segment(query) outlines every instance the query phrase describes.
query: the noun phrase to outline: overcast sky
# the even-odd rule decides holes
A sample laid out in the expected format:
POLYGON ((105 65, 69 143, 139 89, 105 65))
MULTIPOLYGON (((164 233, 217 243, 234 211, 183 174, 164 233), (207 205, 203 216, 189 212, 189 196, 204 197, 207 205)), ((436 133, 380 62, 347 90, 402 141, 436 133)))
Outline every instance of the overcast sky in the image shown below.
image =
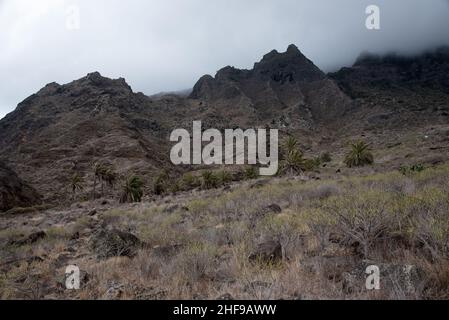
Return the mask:
POLYGON ((94 71, 113 78, 124 77, 134 90, 148 94, 190 88, 201 75, 210 74, 227 65, 248 69, 265 54, 273 49, 284 52, 290 42, 294 44, 321 68, 327 71, 351 64, 362 51, 384 52, 393 51, 412 53, 443 44, 449 45, 449 0, 218 0, 0 0, 0 118, 15 109, 18 103, 50 82, 66 83, 94 71), (381 31, 367 30, 365 9, 372 3, 381 8, 381 31), (76 20, 78 8, 80 21, 78 30, 76 20))

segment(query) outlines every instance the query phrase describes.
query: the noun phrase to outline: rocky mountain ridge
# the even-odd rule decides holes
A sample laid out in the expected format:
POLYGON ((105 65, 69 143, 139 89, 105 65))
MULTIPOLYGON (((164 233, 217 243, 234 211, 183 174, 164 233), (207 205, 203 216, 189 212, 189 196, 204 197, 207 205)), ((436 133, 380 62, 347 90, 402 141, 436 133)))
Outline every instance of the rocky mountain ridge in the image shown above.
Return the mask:
MULTIPOLYGON (((132 172, 143 176, 149 181, 164 168, 176 173, 185 169, 170 166, 168 136, 175 128, 190 128, 193 120, 202 120, 204 128, 266 127, 277 128, 284 134, 300 137, 301 147, 307 152, 332 151, 338 157, 348 140, 366 137, 375 148, 388 149, 391 144, 409 140, 412 132, 425 136, 431 133, 436 137, 431 148, 439 148, 442 158, 446 157, 448 150, 444 148, 449 109, 448 50, 444 49, 411 58, 363 56, 352 67, 327 75, 302 54, 296 46, 290 45, 286 52, 271 51, 250 70, 240 70, 229 66, 218 71, 215 77, 205 75, 197 82, 188 98, 172 95, 150 97, 134 92, 124 79, 108 79, 96 72, 64 85, 51 83, 19 104, 16 110, 0 121, 0 159, 51 201, 67 197, 68 181, 75 171, 87 180, 91 180, 93 162, 100 161, 112 164, 124 175, 132 172)), ((402 155, 391 161, 387 157, 384 166, 393 166, 402 155)))

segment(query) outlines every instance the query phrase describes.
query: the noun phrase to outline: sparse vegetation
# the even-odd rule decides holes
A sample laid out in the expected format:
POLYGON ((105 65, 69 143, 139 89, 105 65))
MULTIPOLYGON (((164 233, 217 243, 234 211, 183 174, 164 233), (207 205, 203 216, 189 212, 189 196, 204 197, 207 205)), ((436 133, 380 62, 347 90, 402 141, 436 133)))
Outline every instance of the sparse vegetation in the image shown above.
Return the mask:
MULTIPOLYGON (((79 247, 75 247, 76 253, 82 253, 92 259, 82 267, 89 275, 89 281, 75 296, 93 299, 102 298, 113 278, 122 280, 124 291, 119 298, 138 298, 136 291, 127 289, 130 283, 154 297, 165 299, 187 299, 199 296, 214 299, 227 292, 237 299, 293 299, 299 295, 312 299, 440 299, 449 297, 446 267, 449 256, 449 183, 449 166, 443 166, 407 176, 394 172, 363 177, 347 177, 338 182, 330 180, 304 182, 274 178, 255 190, 238 185, 227 193, 218 193, 213 190, 204 192, 203 198, 170 195, 158 201, 133 208, 125 207, 105 212, 99 221, 84 215, 75 221, 70 228, 62 228, 56 225, 45 230, 47 236, 33 243, 22 241, 35 232, 24 228, 0 232, 0 242, 9 244, 3 253, 12 252, 26 263, 23 257, 38 256, 43 252, 55 252, 41 261, 31 262, 27 270, 39 270, 37 283, 44 283, 53 277, 53 271, 45 266, 54 264, 69 253, 63 251, 75 233, 81 235, 79 247), (387 279, 379 292, 365 291, 363 274, 366 262, 379 265, 387 279), (95 233, 95 241, 87 243, 82 235, 97 225, 106 225, 114 233, 95 233), (404 285, 405 265, 410 271, 410 285, 404 285), (223 290, 217 283, 227 283, 223 290)), ((2 297, 23 298, 25 291, 39 299, 52 292, 51 288, 31 290, 27 283, 18 282, 19 291, 10 286, 26 273, 19 263, 11 265, 0 281, 0 293, 2 297)), ((220 173, 204 172, 202 178, 210 179, 209 173, 219 180, 220 173)), ((129 178, 128 186, 136 185, 135 179, 129 178)))
MULTIPOLYGON (((108 79, 96 72, 63 85, 52 83, 20 103, 17 110, 0 121, 0 212, 0 253, 0 299, 101 300, 123 299, 222 300, 401 299, 449 299, 449 97, 447 77, 449 73, 449 51, 443 48, 414 57, 362 56, 354 66, 325 75, 295 47, 290 45, 286 53, 270 52, 252 70, 222 69, 215 78, 203 77, 190 91, 149 96, 136 92, 122 79, 108 79), (207 140, 228 148, 229 137, 224 139, 222 133, 241 127, 246 142, 254 142, 253 129, 278 129, 283 140, 279 152, 279 171, 276 177, 259 177, 258 166, 187 164, 174 167, 167 161, 177 152, 185 160, 206 151, 207 140), (367 265, 377 265, 381 271, 381 290, 366 291, 367 265), (67 265, 80 266, 81 290, 65 290, 67 265), (194 119, 192 135, 177 129, 180 140, 176 143, 174 128, 189 128, 194 119), (361 136, 363 140, 342 148, 342 141, 361 136)), ((237 139, 242 133, 240 129, 234 132, 237 139)), ((276 143, 269 138, 268 149, 276 143)))

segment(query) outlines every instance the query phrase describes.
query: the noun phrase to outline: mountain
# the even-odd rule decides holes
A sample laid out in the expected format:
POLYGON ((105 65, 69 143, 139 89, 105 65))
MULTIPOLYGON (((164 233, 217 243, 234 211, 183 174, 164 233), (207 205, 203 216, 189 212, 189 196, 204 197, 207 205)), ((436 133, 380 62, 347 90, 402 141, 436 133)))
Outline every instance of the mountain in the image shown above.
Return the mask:
POLYGON ((51 83, 18 105, 17 109, 0 122, 0 146, 3 160, 7 161, 13 168, 45 194, 57 198, 66 196, 68 180, 74 171, 88 173, 94 161, 110 162, 124 171, 135 171, 142 173, 160 168, 167 158, 165 149, 164 132, 164 102, 154 105, 151 100, 142 94, 134 93, 123 79, 113 80, 103 77, 98 73, 92 73, 85 77, 65 85, 51 83))
POLYGON ((201 78, 193 89, 190 98, 201 100, 208 104, 228 108, 234 106, 240 109, 247 110, 251 118, 250 124, 256 122, 268 122, 298 126, 306 121, 306 126, 323 121, 331 120, 344 114, 351 102, 349 98, 341 91, 334 81, 330 79, 316 66, 302 54, 296 46, 290 45, 285 53, 280 53, 273 51, 264 56, 262 60, 254 65, 253 70, 240 70, 229 66, 222 69, 213 77, 207 75, 201 78))
POLYGON ((373 148, 390 151, 392 145, 403 144, 395 156, 381 158, 378 164, 391 167, 402 163, 416 148, 415 140, 425 136, 432 137, 420 146, 430 156, 429 148, 434 148, 440 157, 448 156, 447 144, 449 95, 448 90, 448 50, 444 49, 414 57, 363 55, 353 66, 331 74, 325 74, 299 51, 296 46, 290 45, 286 52, 271 51, 250 70, 241 70, 229 66, 219 70, 215 76, 206 75, 199 80, 188 97, 172 94, 149 97, 133 91, 124 79, 109 79, 95 72, 65 85, 51 83, 19 104, 16 110, 0 121, 0 159, 43 195, 47 201, 58 201, 69 198, 68 185, 75 171, 87 181, 93 181, 92 165, 97 162, 112 164, 123 177, 131 173, 142 175, 149 182, 165 168, 176 174, 189 169, 171 166, 169 159, 169 135, 176 128, 191 128, 193 120, 202 120, 204 128, 243 128, 264 127, 279 128, 282 133, 300 137, 300 148, 315 155, 328 150, 340 158, 348 141, 363 138, 369 140, 373 148))

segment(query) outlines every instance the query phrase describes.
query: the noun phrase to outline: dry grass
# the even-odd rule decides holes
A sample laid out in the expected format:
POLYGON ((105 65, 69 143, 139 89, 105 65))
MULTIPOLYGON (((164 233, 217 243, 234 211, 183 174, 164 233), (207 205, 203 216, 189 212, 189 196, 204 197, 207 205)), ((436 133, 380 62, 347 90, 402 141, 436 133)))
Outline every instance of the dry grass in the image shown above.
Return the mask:
MULTIPOLYGON (((0 280, 0 294, 2 298, 46 298, 51 297, 93 299, 215 299, 227 293, 238 299, 446 299, 449 295, 449 166, 442 166, 406 177, 396 172, 364 177, 347 177, 337 181, 303 181, 276 179, 257 189, 251 189, 244 184, 226 192, 207 192, 187 197, 172 196, 156 203, 141 204, 132 208, 120 207, 102 214, 96 224, 96 228, 116 228, 135 235, 146 244, 135 257, 113 258, 99 261, 85 244, 90 240, 88 234, 74 242, 69 235, 92 227, 92 221, 82 217, 69 229, 51 228, 47 231, 48 237, 38 243, 23 247, 4 247, 2 254, 16 257, 43 256, 42 262, 23 262, 5 267, 0 280), (411 279, 412 291, 402 285, 401 274, 392 275, 379 292, 368 292, 362 282, 348 290, 347 274, 354 274, 369 263, 384 266, 413 266, 418 270, 416 278, 411 279), (54 264, 60 255, 68 252, 71 247, 74 251, 66 263, 76 263, 89 274, 89 280, 79 292, 69 292, 58 288, 53 275, 63 273, 63 265, 54 264), (280 242, 283 249, 283 260, 273 264, 251 263, 248 258, 258 243, 268 240, 280 242), (38 278, 39 288, 28 288, 30 274, 38 278), (270 212, 265 209, 274 203, 282 208, 282 213, 270 212)), ((4 243, 28 231, 12 229, 0 232, 0 240, 4 243)))

